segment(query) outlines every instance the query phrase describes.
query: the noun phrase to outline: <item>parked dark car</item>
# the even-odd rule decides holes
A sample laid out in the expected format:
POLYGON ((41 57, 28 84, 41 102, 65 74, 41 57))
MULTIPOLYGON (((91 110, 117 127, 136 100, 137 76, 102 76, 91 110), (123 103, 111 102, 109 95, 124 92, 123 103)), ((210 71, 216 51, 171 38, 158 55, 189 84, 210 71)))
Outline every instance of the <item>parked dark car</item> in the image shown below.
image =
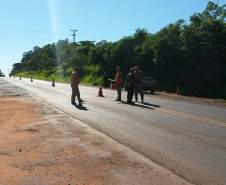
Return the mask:
POLYGON ((149 77, 145 76, 142 81, 143 85, 143 90, 145 91, 149 91, 149 89, 151 93, 154 94, 154 93, 156 89, 157 84, 156 80, 155 80, 151 77, 149 77))
POLYGON ((5 74, 1 73, 0 72, 0 77, 5 77, 5 74))

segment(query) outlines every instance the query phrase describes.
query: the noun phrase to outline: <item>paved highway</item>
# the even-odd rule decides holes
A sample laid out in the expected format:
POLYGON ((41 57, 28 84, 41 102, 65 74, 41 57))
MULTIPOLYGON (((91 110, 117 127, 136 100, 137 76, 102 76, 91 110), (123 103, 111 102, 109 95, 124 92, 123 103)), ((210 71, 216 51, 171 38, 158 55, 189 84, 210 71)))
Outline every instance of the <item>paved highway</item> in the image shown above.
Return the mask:
MULTIPOLYGON (((5 81, 13 84, 25 90, 30 94, 35 96, 65 112, 102 132, 121 143, 142 154, 151 160, 172 171, 187 180, 195 184, 212 185, 226 185, 226 107, 195 101, 172 100, 158 96, 151 96, 149 95, 145 97, 145 104, 138 103, 137 105, 132 106, 122 102, 115 102, 116 92, 104 89, 104 98, 97 97, 98 89, 94 87, 90 87, 80 86, 81 97, 85 100, 84 106, 87 107, 81 110, 75 107, 70 104, 70 96, 71 90, 69 84, 57 83, 55 87, 51 87, 51 82, 41 81, 36 80, 32 83, 29 79, 6 78, 5 81)), ((123 99, 126 100, 126 94, 123 92, 123 99)))

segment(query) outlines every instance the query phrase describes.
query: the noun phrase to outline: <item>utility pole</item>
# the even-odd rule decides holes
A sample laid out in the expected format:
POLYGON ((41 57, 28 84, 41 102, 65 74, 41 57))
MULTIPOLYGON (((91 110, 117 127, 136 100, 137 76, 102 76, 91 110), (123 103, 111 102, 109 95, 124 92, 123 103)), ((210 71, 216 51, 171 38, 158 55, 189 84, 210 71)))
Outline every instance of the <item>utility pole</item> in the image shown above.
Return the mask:
POLYGON ((70 31, 72 32, 73 39, 73 43, 75 43, 75 40, 76 32, 78 32, 77 28, 76 30, 71 29, 70 31))

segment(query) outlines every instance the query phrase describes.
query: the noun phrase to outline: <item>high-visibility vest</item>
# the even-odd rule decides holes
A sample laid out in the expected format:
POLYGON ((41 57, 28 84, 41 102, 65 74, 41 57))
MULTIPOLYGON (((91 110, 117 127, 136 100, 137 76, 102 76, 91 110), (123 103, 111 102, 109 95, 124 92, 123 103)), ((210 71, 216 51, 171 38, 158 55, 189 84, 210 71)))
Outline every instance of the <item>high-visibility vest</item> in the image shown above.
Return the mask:
POLYGON ((115 78, 115 84, 118 85, 122 85, 123 84, 122 73, 121 72, 117 72, 115 78))

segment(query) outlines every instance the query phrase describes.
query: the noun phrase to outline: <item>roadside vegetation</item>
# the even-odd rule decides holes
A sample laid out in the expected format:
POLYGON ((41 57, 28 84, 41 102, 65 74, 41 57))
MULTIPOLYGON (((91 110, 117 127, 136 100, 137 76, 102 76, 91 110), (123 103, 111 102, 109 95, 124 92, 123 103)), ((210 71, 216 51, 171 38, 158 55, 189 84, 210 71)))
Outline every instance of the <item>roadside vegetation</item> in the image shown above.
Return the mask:
POLYGON ((203 12, 192 15, 188 23, 183 20, 179 20, 172 24, 168 25, 155 34, 149 33, 144 29, 137 29, 133 35, 125 37, 116 42, 112 42, 102 41, 98 42, 90 41, 83 41, 76 43, 72 43, 67 40, 60 40, 56 43, 49 44, 42 47, 35 46, 32 50, 25 52, 20 63, 14 63, 11 75, 23 76, 28 77, 31 75, 35 78, 49 80, 54 79, 58 81, 68 82, 71 71, 73 66, 78 66, 80 70, 82 82, 94 85, 108 85, 108 78, 113 78, 115 71, 115 66, 120 66, 125 77, 131 67, 138 64, 146 76, 152 76, 158 83, 158 89, 170 92, 175 92, 177 86, 180 86, 181 92, 185 95, 215 98, 226 98, 226 5, 221 6, 210 1, 203 12))

